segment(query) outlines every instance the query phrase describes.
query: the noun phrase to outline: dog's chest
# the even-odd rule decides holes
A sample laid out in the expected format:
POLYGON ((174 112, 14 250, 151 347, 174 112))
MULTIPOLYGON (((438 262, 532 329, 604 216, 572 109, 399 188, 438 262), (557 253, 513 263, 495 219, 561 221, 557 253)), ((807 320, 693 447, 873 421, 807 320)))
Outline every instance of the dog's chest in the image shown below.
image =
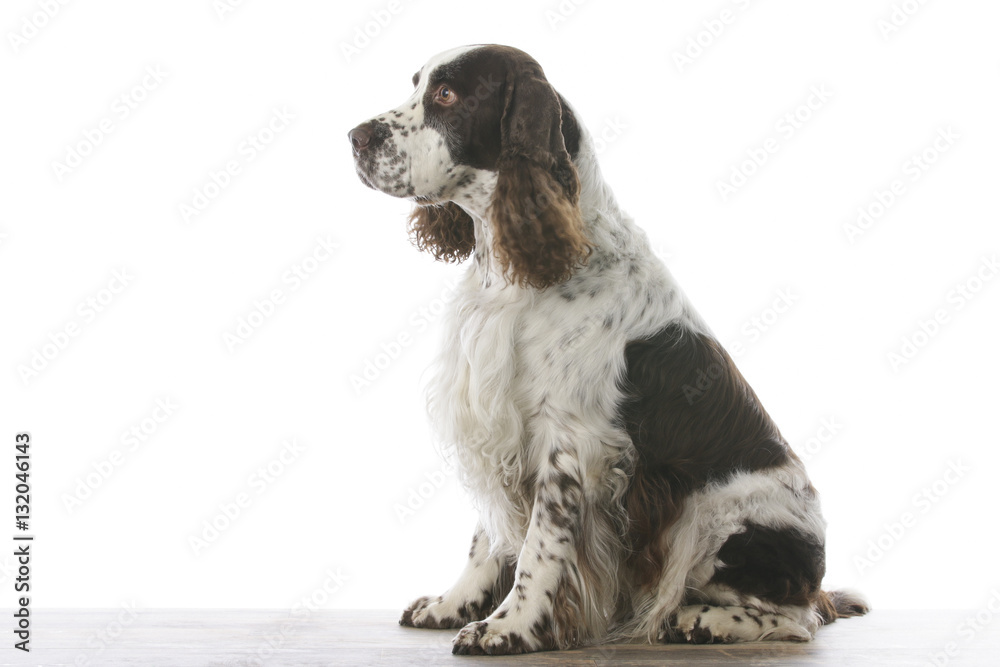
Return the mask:
POLYGON ((437 393, 450 395, 449 403, 464 423, 463 430, 477 428, 493 434, 523 432, 528 423, 542 408, 572 412, 594 408, 611 389, 607 384, 614 382, 622 345, 620 333, 613 330, 609 312, 615 307, 599 298, 590 298, 587 304, 563 298, 554 291, 545 296, 510 290, 483 290, 478 287, 458 295, 447 323, 437 393))

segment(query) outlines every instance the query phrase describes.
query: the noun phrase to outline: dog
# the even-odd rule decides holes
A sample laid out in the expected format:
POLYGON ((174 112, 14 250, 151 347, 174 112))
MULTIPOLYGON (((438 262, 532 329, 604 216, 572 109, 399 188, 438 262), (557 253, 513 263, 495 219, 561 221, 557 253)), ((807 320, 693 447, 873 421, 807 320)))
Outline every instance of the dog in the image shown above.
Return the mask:
POLYGON ((454 654, 513 654, 621 641, 713 643, 810 640, 821 625, 867 612, 869 606, 856 592, 824 592, 825 528, 818 496, 803 467, 728 354, 651 249, 646 236, 620 207, 601 174, 592 139, 573 108, 550 84, 538 62, 517 48, 475 44, 436 55, 412 76, 413 92, 403 104, 349 131, 357 174, 368 187, 415 203, 408 227, 415 246, 448 263, 472 259, 445 316, 445 341, 427 397, 433 428, 480 513, 466 567, 447 593, 416 599, 402 614, 400 624, 420 628, 461 628, 452 644, 454 654))

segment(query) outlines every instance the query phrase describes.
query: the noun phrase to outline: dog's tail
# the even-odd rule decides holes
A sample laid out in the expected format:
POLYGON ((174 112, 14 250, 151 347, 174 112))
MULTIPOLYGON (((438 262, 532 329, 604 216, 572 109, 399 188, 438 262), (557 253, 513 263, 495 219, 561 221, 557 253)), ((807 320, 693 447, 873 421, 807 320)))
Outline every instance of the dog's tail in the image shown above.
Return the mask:
POLYGON ((868 602, 859 592, 847 590, 840 590, 836 591, 820 591, 816 603, 816 610, 819 614, 824 624, 829 624, 840 618, 846 618, 865 615, 870 609, 868 602))

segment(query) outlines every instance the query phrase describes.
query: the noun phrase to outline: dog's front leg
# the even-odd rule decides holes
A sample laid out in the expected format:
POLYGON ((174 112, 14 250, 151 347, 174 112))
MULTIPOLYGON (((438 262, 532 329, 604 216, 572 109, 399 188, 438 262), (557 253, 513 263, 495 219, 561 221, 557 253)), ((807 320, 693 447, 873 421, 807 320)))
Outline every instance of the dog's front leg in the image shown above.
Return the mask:
POLYGON ((555 447, 541 465, 535 482, 534 503, 527 533, 518 559, 512 591, 486 620, 471 623, 462 629, 453 642, 453 653, 502 655, 571 647, 587 638, 585 582, 578 563, 577 547, 581 538, 583 491, 579 460, 572 449, 555 447))

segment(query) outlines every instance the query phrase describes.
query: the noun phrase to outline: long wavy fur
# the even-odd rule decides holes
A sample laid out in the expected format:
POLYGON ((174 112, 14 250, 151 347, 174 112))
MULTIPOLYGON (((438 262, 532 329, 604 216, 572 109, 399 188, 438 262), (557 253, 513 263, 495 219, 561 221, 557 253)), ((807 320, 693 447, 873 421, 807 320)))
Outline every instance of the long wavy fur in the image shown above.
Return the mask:
POLYGON ((474 224, 472 218, 458 205, 452 202, 415 207, 409 216, 408 229, 412 243, 420 250, 428 252, 437 260, 458 263, 467 258, 475 248, 474 224))
POLYGON ((566 281, 577 268, 585 262, 591 250, 584 229, 584 224, 578 204, 578 181, 571 163, 572 189, 566 187, 554 177, 555 160, 550 155, 545 165, 534 159, 518 156, 501 160, 498 171, 498 177, 490 212, 495 237, 495 254, 510 281, 523 287, 543 288, 566 281))

